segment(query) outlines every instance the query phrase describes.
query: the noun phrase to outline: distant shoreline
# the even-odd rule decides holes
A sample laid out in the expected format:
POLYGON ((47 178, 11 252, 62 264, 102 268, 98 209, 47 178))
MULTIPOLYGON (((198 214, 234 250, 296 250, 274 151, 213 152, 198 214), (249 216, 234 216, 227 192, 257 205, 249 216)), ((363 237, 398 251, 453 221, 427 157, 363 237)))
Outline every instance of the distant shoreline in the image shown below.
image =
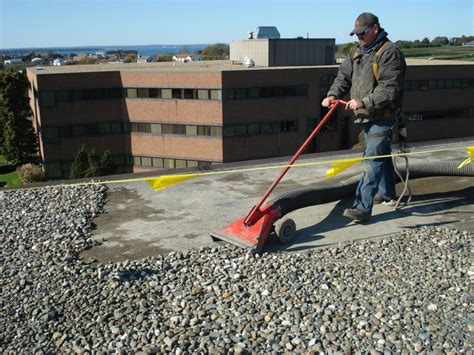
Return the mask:
POLYGON ((185 48, 190 52, 196 52, 205 48, 213 44, 200 44, 178 45, 171 44, 169 45, 141 45, 93 46, 60 47, 46 47, 26 48, 22 48, 0 49, 0 55, 25 55, 34 52, 51 52, 63 55, 73 54, 94 54, 97 52, 119 50, 136 50, 139 55, 166 54, 164 53, 174 54, 182 52, 185 48))

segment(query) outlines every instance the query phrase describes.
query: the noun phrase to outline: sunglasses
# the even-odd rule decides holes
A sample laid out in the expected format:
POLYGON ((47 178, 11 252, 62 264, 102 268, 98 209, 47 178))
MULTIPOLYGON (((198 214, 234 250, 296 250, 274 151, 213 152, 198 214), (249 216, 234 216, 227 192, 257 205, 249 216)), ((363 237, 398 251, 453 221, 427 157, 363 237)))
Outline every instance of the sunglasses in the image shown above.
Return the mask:
POLYGON ((372 27, 370 26, 371 27, 367 27, 364 31, 360 33, 356 33, 356 35, 359 39, 360 38, 364 36, 370 31, 372 27))

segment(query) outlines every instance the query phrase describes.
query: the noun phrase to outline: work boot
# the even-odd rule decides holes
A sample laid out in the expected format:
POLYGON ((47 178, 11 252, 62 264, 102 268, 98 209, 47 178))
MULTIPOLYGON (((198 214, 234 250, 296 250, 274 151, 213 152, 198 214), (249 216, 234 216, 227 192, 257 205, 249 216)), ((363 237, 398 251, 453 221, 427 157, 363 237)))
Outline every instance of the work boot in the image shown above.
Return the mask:
POLYGON ((376 193, 375 197, 374 195, 373 203, 376 204, 381 204, 389 206, 394 206, 396 202, 394 199, 384 197, 384 196, 378 193, 376 193))
POLYGON ((370 213, 364 212, 356 208, 353 208, 349 209, 345 209, 342 215, 356 222, 363 222, 368 221, 370 217, 370 213))

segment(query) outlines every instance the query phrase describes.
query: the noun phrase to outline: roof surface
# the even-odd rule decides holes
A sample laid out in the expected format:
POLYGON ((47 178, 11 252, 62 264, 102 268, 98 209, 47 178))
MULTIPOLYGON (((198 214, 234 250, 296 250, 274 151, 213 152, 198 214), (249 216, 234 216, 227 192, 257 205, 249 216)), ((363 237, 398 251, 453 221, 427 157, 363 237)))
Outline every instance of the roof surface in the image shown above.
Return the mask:
MULTIPOLYGON (((296 69, 325 68, 337 68, 338 65, 299 66, 263 67, 257 67, 249 68, 245 67, 239 63, 232 64, 230 60, 212 60, 210 61, 195 61, 187 63, 167 62, 147 63, 149 64, 137 63, 116 63, 81 65, 47 66, 42 67, 28 68, 27 70, 37 75, 57 74, 68 73, 80 73, 104 71, 132 71, 169 72, 217 72, 237 70, 273 70, 296 69)), ((420 65, 469 65, 474 66, 474 61, 440 60, 433 60, 413 58, 407 58, 407 65, 411 66, 420 65)))

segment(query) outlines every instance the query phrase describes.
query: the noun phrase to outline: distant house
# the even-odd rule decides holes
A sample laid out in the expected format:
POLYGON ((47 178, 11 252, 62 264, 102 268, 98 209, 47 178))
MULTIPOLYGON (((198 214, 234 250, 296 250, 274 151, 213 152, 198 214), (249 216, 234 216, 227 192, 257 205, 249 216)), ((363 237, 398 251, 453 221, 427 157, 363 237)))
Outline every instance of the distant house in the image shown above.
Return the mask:
POLYGON ((137 63, 148 63, 157 61, 155 56, 148 56, 144 55, 146 56, 139 56, 137 59, 137 63))
POLYGON ((181 62, 185 63, 193 61, 194 54, 183 53, 179 53, 175 55, 174 55, 172 59, 175 62, 181 62))
POLYGON ((4 61, 4 64, 15 64, 23 62, 21 58, 12 58, 14 59, 9 59, 4 61))
POLYGON ((468 41, 470 42, 465 42, 461 45, 464 46, 474 46, 474 41, 468 41))
POLYGON ((54 66, 59 66, 64 65, 64 60, 61 58, 56 58, 55 60, 54 58, 53 65, 54 66))
POLYGON ((44 64, 44 59, 40 57, 36 57, 31 60, 32 64, 39 66, 44 64))

